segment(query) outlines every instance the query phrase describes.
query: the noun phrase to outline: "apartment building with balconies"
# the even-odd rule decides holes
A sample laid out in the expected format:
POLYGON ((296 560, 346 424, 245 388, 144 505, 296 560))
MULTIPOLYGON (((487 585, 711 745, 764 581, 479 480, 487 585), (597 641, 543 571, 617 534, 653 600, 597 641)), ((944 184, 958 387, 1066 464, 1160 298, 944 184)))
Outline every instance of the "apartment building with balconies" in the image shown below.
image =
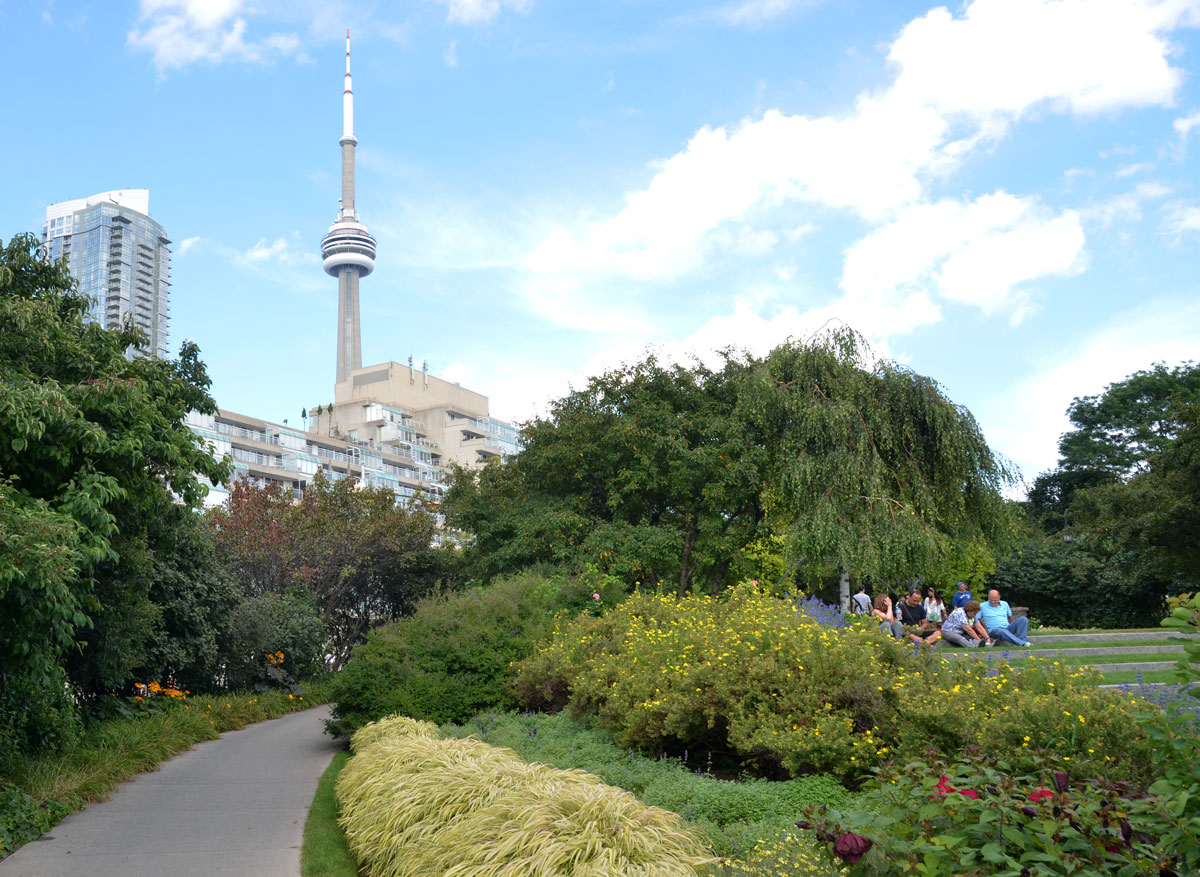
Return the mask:
MULTIPOLYGON (((230 457, 234 468, 232 480, 246 479, 259 484, 279 484, 298 500, 319 472, 332 482, 350 478, 363 485, 392 489, 403 506, 419 496, 440 524, 443 520, 437 509, 445 490, 445 474, 439 453, 412 422, 397 425, 395 438, 389 442, 344 437, 331 430, 322 435, 313 417, 313 428, 296 428, 221 409, 214 416, 190 412, 186 423, 216 458, 230 457)), ((228 495, 228 487, 208 484, 207 506, 221 505, 228 495)))

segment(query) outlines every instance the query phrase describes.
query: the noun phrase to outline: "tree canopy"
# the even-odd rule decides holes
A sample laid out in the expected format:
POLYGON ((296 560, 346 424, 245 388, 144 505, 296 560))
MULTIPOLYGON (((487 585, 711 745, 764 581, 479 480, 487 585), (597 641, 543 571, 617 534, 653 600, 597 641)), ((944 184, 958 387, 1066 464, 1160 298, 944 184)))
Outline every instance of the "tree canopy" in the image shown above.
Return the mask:
POLYGON ((1043 534, 1002 564, 997 577, 1013 594, 1041 613, 1054 612, 1058 603, 1072 608, 1076 622, 1102 615, 1106 624, 1154 623, 1162 617, 1166 595, 1195 589, 1200 583, 1200 409, 1200 366, 1189 361, 1172 368, 1160 363, 1108 386, 1102 394, 1074 399, 1067 413, 1075 427, 1061 437, 1059 467, 1037 477, 1026 500, 1031 520, 1043 534))
POLYGON ((948 401, 935 382, 890 362, 874 362, 859 336, 846 330, 780 346, 762 359, 729 351, 722 367, 664 365, 652 356, 592 378, 586 386, 553 403, 549 415, 525 426, 523 451, 510 465, 456 473, 446 503, 448 521, 471 535, 467 564, 483 579, 542 561, 597 567, 630 583, 668 581, 681 594, 694 587, 715 591, 748 571, 753 553, 773 535, 784 537, 789 557, 814 569, 841 568, 860 576, 900 579, 947 565, 962 542, 1003 540, 1008 518, 999 490, 1011 475, 990 451, 970 413, 948 401))
POLYGON ((64 262, 46 263, 33 235, 18 235, 0 250, 0 519, 0 656, 0 688, 18 698, 50 679, 61 680, 67 656, 75 688, 85 694, 107 685, 127 683, 129 671, 169 655, 150 648, 154 629, 164 621, 163 606, 154 599, 168 550, 156 556, 161 543, 185 538, 171 525, 189 526, 187 519, 165 513, 167 509, 197 507, 205 490, 197 476, 220 482, 226 469, 197 444, 183 420, 189 410, 215 411, 207 377, 196 346, 185 342, 177 359, 126 358, 126 350, 144 343, 136 330, 109 331, 86 319, 91 302, 77 290, 64 262))
POLYGON ((234 481, 228 502, 210 512, 221 553, 234 570, 246 597, 253 599, 269 595, 283 595, 298 587, 307 594, 326 627, 328 648, 339 663, 347 659, 353 646, 360 642, 373 625, 409 614, 419 599, 431 591, 445 571, 445 550, 435 546, 436 524, 420 506, 408 510, 397 505, 395 493, 385 488, 362 487, 349 478, 334 482, 318 475, 298 505, 278 485, 260 486, 244 481, 234 481))

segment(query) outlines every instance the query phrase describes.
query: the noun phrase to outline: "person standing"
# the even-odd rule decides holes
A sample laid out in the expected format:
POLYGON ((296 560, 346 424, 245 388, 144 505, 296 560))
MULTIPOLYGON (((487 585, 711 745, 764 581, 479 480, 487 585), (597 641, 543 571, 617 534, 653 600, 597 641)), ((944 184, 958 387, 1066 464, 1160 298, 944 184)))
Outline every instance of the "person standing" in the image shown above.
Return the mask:
POLYGON ((945 604, 932 586, 930 587, 923 604, 928 621, 935 625, 945 620, 947 616, 945 604))
POLYGON ((968 589, 965 582, 961 581, 957 583, 957 591, 953 598, 952 603, 954 608, 960 608, 973 599, 972 595, 968 589))
POLYGON ((1028 619, 1024 617, 1013 620, 1011 609, 1006 601, 1001 600, 998 590, 993 589, 988 591, 988 601, 980 608, 979 619, 986 628, 994 644, 1004 642, 1026 647, 1030 645, 1027 637, 1028 619))
POLYGON ((990 645, 988 633, 982 623, 975 620, 981 608, 979 603, 973 600, 967 602, 964 606, 956 608, 951 612, 942 625, 941 632, 943 638, 952 645, 962 647, 986 647, 990 645))
POLYGON ((871 602, 869 597, 866 593, 866 585, 861 583, 851 600, 853 614, 865 616, 871 614, 871 602))

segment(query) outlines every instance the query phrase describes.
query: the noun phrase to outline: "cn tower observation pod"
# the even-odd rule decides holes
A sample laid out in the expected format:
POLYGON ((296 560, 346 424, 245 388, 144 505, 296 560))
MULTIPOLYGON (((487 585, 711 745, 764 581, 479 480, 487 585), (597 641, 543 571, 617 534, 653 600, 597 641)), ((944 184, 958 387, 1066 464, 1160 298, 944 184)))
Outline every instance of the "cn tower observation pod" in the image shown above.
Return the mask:
POLYGON ((368 233, 366 226, 359 223, 340 221, 331 226, 328 233, 322 240, 323 270, 331 276, 338 276, 340 269, 353 266, 360 269, 359 276, 366 276, 373 272, 376 253, 376 242, 373 236, 368 233))

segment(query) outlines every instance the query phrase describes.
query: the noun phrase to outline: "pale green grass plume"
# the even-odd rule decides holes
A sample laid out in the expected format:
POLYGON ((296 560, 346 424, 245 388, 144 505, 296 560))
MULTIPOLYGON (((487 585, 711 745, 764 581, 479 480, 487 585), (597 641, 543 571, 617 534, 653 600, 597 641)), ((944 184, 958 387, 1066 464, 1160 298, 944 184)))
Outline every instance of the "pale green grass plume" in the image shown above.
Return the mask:
POLYGON ((433 725, 392 718, 363 727, 352 739, 355 755, 339 776, 336 792, 342 816, 339 822, 358 861, 370 877, 417 877, 434 873, 450 877, 534 877, 569 873, 581 877, 693 877, 714 861, 700 836, 687 828, 676 814, 640 803, 634 796, 582 771, 565 771, 522 761, 510 750, 490 746, 474 739, 440 740, 433 725))

